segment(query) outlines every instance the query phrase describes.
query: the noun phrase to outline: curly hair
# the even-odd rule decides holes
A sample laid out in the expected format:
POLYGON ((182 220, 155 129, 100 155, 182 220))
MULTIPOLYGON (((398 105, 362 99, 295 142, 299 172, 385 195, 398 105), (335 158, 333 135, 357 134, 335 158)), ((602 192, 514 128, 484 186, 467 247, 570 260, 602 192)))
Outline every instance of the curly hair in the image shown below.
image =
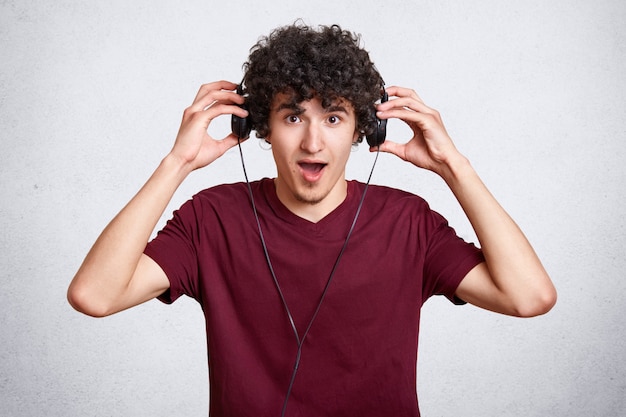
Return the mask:
POLYGON ((356 129, 359 133, 359 142, 376 128, 376 120, 374 103, 380 98, 384 82, 367 53, 360 45, 360 36, 342 29, 339 25, 321 26, 317 30, 300 23, 275 29, 269 36, 261 38, 251 49, 248 61, 244 65, 243 93, 246 97, 246 104, 250 114, 252 128, 256 130, 257 137, 264 138, 270 133, 268 123, 271 106, 274 97, 279 93, 286 93, 292 95, 293 105, 317 97, 325 109, 338 99, 347 100, 354 109, 356 117, 356 129))

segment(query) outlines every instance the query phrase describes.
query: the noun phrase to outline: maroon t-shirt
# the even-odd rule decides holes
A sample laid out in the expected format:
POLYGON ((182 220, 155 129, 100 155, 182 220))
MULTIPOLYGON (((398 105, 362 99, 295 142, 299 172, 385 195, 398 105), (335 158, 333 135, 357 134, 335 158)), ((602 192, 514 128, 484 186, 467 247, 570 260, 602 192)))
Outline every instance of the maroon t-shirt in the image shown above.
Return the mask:
MULTIPOLYGON (((441 294, 453 301, 457 285, 473 267, 484 260, 480 250, 460 239, 442 216, 431 210, 422 198, 391 188, 370 185, 358 221, 318 314, 303 345, 300 364, 287 408, 287 416, 419 416, 416 389, 416 365, 420 308, 431 295, 441 294)), ((200 302, 206 318, 210 382, 210 415, 215 416, 279 416, 285 398, 297 351, 296 339, 271 275, 261 243, 246 184, 238 183, 204 190, 183 205, 144 251, 162 267, 170 281, 170 289, 159 298, 169 304, 184 293, 200 302)), ((251 184, 270 259, 301 338, 315 309, 351 225, 365 185, 355 181, 349 182, 347 200, 319 222, 313 223, 294 215, 277 198, 273 180, 265 179, 251 184)))

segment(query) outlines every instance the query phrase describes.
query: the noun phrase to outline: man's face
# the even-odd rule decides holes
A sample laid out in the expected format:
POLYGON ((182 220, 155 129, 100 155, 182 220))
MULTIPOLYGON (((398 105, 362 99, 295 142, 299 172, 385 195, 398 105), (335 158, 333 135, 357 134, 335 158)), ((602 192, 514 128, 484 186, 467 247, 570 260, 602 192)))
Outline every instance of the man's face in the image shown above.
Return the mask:
POLYGON ((317 213, 323 217, 335 208, 345 199, 346 193, 345 169, 352 145, 358 137, 356 130, 356 119, 352 105, 344 100, 337 100, 329 108, 323 108, 318 98, 292 105, 288 94, 278 94, 273 101, 269 119, 269 129, 270 133, 266 139, 271 143, 277 170, 276 188, 279 199, 293 212, 303 217, 315 218, 317 213))

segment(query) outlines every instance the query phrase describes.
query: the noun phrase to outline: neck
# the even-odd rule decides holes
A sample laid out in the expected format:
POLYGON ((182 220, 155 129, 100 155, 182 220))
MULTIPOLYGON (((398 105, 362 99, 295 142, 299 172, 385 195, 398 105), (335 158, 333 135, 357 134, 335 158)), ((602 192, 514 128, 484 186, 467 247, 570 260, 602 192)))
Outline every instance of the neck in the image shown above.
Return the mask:
POLYGON ((344 178, 336 184, 332 189, 313 198, 314 194, 308 195, 295 195, 288 190, 287 187, 283 187, 280 178, 275 178, 274 182, 276 189, 277 197, 286 208, 297 216, 309 221, 313 223, 317 223, 338 207, 345 199, 347 195, 347 182, 344 178))

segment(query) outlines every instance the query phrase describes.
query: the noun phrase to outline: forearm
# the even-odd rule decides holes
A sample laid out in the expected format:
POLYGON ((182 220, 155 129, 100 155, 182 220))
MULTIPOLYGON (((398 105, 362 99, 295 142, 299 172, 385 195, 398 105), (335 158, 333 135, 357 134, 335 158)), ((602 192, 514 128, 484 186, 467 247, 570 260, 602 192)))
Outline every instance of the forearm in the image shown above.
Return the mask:
POLYGON ((118 300, 123 299, 125 291, 129 288, 131 279, 136 269, 144 249, 156 225, 176 190, 188 173, 188 169, 174 157, 168 156, 161 163, 143 187, 107 226, 95 242, 72 281, 68 290, 68 299, 75 308, 93 315, 101 315, 94 312, 105 312, 118 300))
POLYGON ((241 106, 245 98, 233 91, 238 85, 224 80, 202 85, 192 104, 183 113, 183 119, 172 150, 137 194, 107 226, 91 249, 68 289, 68 300, 78 311, 97 316, 107 315, 133 306, 157 296, 168 288, 169 282, 163 270, 153 261, 142 254, 153 230, 178 187, 191 171, 207 166, 240 141, 233 133, 217 141, 207 133, 212 120, 221 115, 236 115, 243 118, 249 115, 241 106))
POLYGON ((439 112, 425 105, 415 91, 400 87, 388 87, 387 91, 390 97, 397 96, 377 106, 377 117, 385 119, 400 118, 414 131, 411 140, 405 143, 386 141, 379 147, 380 151, 392 153, 418 167, 435 172, 445 180, 461 205, 473 227, 480 242, 486 261, 475 268, 466 275, 457 289, 456 295, 466 301, 487 309, 513 315, 528 316, 546 313, 556 301, 556 292, 549 277, 524 234, 486 188, 466 158, 459 153, 445 129, 439 112))
POLYGON ((476 233, 485 257, 489 274, 498 295, 511 311, 507 313, 524 316, 533 315, 555 302, 555 290, 549 277, 531 245, 519 227, 488 190, 466 158, 458 156, 454 162, 449 164, 442 176, 456 197, 466 214, 476 233))

